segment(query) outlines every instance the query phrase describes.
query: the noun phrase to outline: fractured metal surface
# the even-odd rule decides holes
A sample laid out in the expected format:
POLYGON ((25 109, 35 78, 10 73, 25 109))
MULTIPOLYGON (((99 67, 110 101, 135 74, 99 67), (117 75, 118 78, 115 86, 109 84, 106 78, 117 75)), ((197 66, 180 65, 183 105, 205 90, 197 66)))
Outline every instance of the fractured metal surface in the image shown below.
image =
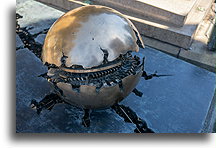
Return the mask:
POLYGON ((140 58, 136 56, 133 57, 131 53, 139 51, 139 47, 144 47, 144 45, 138 31, 132 23, 120 13, 110 8, 96 5, 91 5, 78 8, 67 12, 56 21, 49 30, 45 39, 42 54, 42 60, 44 64, 55 65, 56 67, 49 66, 48 80, 63 91, 64 99, 69 104, 86 109, 107 108, 123 100, 134 88, 138 82, 142 74, 144 63, 141 63, 140 58))
MULTIPOLYGON (((137 84, 142 75, 144 63, 141 63, 139 58, 135 56, 134 57, 129 53, 128 53, 117 60, 121 62, 121 63, 115 67, 112 67, 108 69, 97 71, 91 72, 91 68, 89 73, 87 72, 81 73, 82 70, 76 70, 74 74, 74 72, 68 72, 58 68, 50 68, 46 76, 47 80, 55 85, 57 84, 58 88, 63 91, 64 100, 68 103, 79 107, 87 109, 96 108, 106 108, 111 106, 119 102, 127 96, 134 88, 137 84)), ((98 68, 101 69, 103 68, 98 68)))
MULTIPOLYGON (((85 72, 85 70, 73 69, 68 70, 73 70, 72 72, 63 70, 61 68, 48 66, 50 67, 49 71, 45 77, 47 80, 57 86, 58 89, 63 91, 63 98, 67 103, 83 108, 88 109, 103 108, 107 108, 119 102, 127 96, 132 91, 139 81, 142 75, 144 63, 141 63, 139 58, 136 56, 132 56, 130 52, 118 58, 116 62, 121 64, 107 69, 102 69, 110 66, 106 66, 99 68, 97 68, 101 71, 94 71, 90 69, 85 72)), ((113 65, 112 62, 108 64, 113 65)))
POLYGON ((131 75, 127 77, 122 80, 122 84, 124 87, 122 91, 121 90, 118 85, 103 87, 101 88, 99 92, 96 91, 96 87, 94 86, 85 85, 81 85, 79 89, 80 91, 78 92, 74 91, 73 92, 70 84, 62 83, 58 83, 57 86, 61 89, 63 90, 65 96, 66 96, 65 100, 71 104, 72 104, 79 107, 86 108, 107 108, 119 102, 127 96, 133 89, 139 81, 142 73, 141 71, 136 75, 131 75))

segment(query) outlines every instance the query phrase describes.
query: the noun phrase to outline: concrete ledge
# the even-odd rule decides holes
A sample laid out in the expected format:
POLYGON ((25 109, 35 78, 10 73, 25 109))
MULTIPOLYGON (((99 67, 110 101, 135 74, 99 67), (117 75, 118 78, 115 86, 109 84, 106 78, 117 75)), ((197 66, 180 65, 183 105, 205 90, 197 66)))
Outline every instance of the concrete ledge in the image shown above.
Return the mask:
POLYGON ((209 55, 205 54, 201 54, 190 51, 184 50, 185 49, 181 50, 180 55, 179 53, 179 58, 186 61, 199 66, 203 68, 207 69, 213 72, 216 72, 216 56, 209 55))
MULTIPOLYGON (((196 31, 200 22, 206 14, 208 9, 210 8, 212 0, 208 0, 208 4, 206 1, 201 1, 200 5, 202 6, 203 10, 203 11, 196 10, 190 20, 182 27, 171 27, 167 25, 154 22, 140 18, 140 15, 139 15, 133 11, 128 11, 127 9, 123 9, 123 7, 120 9, 116 9, 118 10, 122 13, 126 15, 135 25, 141 34, 153 38, 181 47, 187 49, 191 46, 192 40, 196 33, 196 31)), ((62 10, 67 11, 81 6, 88 5, 81 0, 39 0, 39 1, 47 4, 52 5, 62 10)))
POLYGON ((158 40, 156 40, 152 38, 146 36, 142 36, 142 38, 144 42, 145 45, 156 49, 172 56, 177 57, 177 56, 180 52, 180 49, 182 48, 175 46, 174 46, 170 44, 162 42, 158 40))
MULTIPOLYGON (((170 44, 165 43, 155 39, 144 36, 142 36, 142 37, 145 42, 144 42, 147 46, 155 48, 158 50, 173 56, 177 58, 181 59, 197 66, 208 70, 215 73, 216 71, 216 54, 205 54, 196 52, 192 50, 186 50, 176 46, 174 46, 170 44)), ((207 50, 207 47, 204 49, 207 50)))
MULTIPOLYGON (((175 13, 170 11, 167 9, 171 4, 167 5, 167 7, 163 9, 159 7, 154 5, 151 1, 140 1, 122 0, 92 0, 92 4, 103 5, 108 6, 121 11, 122 10, 126 10, 130 13, 131 12, 136 13, 140 15, 142 19, 146 19, 152 21, 156 20, 162 22, 162 21, 168 23, 166 24, 170 24, 171 26, 175 25, 179 26, 183 26, 187 14, 185 15, 175 12, 175 13)), ((163 1, 159 1, 156 3, 162 4, 168 0, 161 0, 163 1)), ((84 0, 79 0, 82 1, 84 2, 84 0)), ((194 2, 197 0, 193 0, 194 2)), ((194 5, 193 2, 192 5, 194 5)))

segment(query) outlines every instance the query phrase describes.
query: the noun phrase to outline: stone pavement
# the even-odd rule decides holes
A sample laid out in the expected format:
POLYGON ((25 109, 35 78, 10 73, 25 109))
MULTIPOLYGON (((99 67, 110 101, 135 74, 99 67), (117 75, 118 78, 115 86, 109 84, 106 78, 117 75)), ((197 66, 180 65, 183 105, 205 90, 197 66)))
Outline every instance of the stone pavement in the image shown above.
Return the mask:
POLYGON ((154 49, 148 47, 141 52, 146 56, 146 66, 145 70, 152 73, 156 70, 162 74, 171 74, 174 76, 157 78, 148 81, 142 80, 139 82, 137 89, 144 93, 143 97, 135 99, 134 94, 131 94, 127 99, 123 100, 123 104, 128 105, 142 118, 147 120, 147 124, 155 130, 161 133, 195 133, 200 132, 204 129, 204 124, 207 113, 209 110, 213 99, 215 87, 215 74, 202 69, 178 59, 167 55, 154 49))
POLYGON ((19 22, 20 27, 27 27, 27 29, 31 35, 36 35, 42 31, 49 28, 54 22, 54 21, 62 15, 65 13, 55 9, 34 1, 29 0, 22 3, 17 4, 16 7, 16 13, 20 14, 24 18, 20 18, 18 22, 19 22))
MULTIPOLYGON (((205 129, 211 129, 212 113, 214 109, 214 99, 213 98, 215 90, 215 74, 160 52, 152 48, 147 47, 139 53, 146 55, 146 66, 145 70, 150 74, 157 70, 159 74, 171 74, 174 76, 156 78, 149 80, 141 80, 136 88, 144 93, 141 98, 131 94, 124 100, 120 103, 130 107, 136 114, 147 122, 149 127, 158 133, 189 133, 210 132, 205 129)), ((85 129, 81 124, 82 110, 68 105, 62 104, 56 105, 51 112, 44 110, 40 116, 33 110, 29 106, 32 99, 41 100, 50 90, 48 83, 44 79, 37 76, 45 72, 48 69, 42 65, 41 60, 34 55, 30 50, 21 46, 16 53, 16 127, 16 132, 44 133, 49 132, 72 133, 133 133, 135 128, 133 124, 127 123, 111 109, 103 110, 94 110, 91 115, 91 126, 85 129)), ((23 3, 18 3, 16 12, 24 17, 17 21, 22 27, 26 27, 29 32, 34 38, 37 43, 42 44, 44 39, 44 29, 49 28, 53 21, 64 13, 34 1, 29 0, 23 3), (45 12, 43 15, 36 12, 45 12)), ((18 36, 16 41, 20 42, 18 36)))
POLYGON ((24 45, 19 36, 16 34, 16 47, 17 49, 25 47, 24 46, 24 45))
POLYGON ((54 132, 67 133, 125 133, 131 133, 135 129, 135 125, 125 123, 121 118, 110 109, 104 110, 99 110, 92 112, 91 121, 91 126, 88 128, 83 127, 81 124, 81 119, 84 113, 80 109, 64 104, 60 104, 55 106, 51 112, 44 110, 39 116, 35 111, 30 108, 30 104, 32 99, 39 101, 47 94, 51 91, 48 82, 44 79, 37 76, 44 73, 48 70, 43 65, 41 61, 30 51, 27 49, 21 49, 17 51, 16 58, 16 107, 16 132, 29 133, 50 133, 54 132))

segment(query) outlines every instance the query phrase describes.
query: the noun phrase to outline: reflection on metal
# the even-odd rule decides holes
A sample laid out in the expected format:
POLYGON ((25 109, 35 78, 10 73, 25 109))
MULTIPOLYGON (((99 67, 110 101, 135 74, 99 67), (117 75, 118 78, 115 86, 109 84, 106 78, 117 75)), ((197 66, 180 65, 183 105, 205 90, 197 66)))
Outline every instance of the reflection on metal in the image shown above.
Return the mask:
POLYGON ((86 72, 83 70, 72 72, 65 71, 60 68, 50 68, 48 74, 50 82, 56 84, 58 88, 62 90, 65 97, 64 100, 70 104, 79 107, 87 109, 100 108, 106 108, 111 106, 119 102, 127 96, 134 88, 138 82, 143 73, 143 64, 139 62, 139 58, 124 55, 115 62, 119 63, 120 62, 121 64, 117 66, 104 69, 103 70, 100 66, 96 72, 95 67, 92 72, 86 72))
POLYGON ((87 6, 78 8, 68 12, 58 19, 53 25, 48 32, 44 43, 42 57, 44 63, 46 62, 60 66, 61 64, 62 53, 69 58, 66 59, 66 67, 70 67, 74 65, 80 65, 84 68, 89 68, 101 65, 104 59, 104 53, 101 49, 107 50, 108 54, 107 60, 112 61, 119 57, 121 53, 122 55, 130 51, 134 51, 138 52, 139 48, 136 41, 140 41, 142 47, 144 46, 141 38, 137 30, 131 22, 120 13, 110 8, 102 6, 90 5, 92 6, 87 6))
POLYGON ((139 47, 144 47, 143 42, 137 30, 131 22, 120 13, 108 7, 94 5, 90 5, 75 9, 66 13, 54 23, 48 32, 43 46, 42 57, 43 62, 47 64, 49 68, 46 78, 57 88, 63 92, 64 101, 72 105, 86 109, 101 108, 107 108, 119 102, 132 92, 139 81, 144 69, 143 64, 138 56, 133 56, 132 53, 139 51, 139 47))
POLYGON ((42 100, 40 102, 32 101, 31 107, 36 109, 38 114, 44 109, 48 109, 51 110, 56 103, 66 103, 84 109, 84 114, 82 124, 86 127, 90 126, 90 109, 108 108, 111 107, 121 116, 127 121, 136 125, 135 132, 141 133, 144 132, 152 132, 147 126, 147 124, 143 121, 129 108, 117 104, 126 97, 133 91, 136 95, 140 96, 143 94, 136 89, 134 89, 141 77, 148 76, 144 74, 144 58, 138 56, 139 48, 144 48, 144 45, 139 33, 132 23, 120 13, 110 8, 102 6, 91 5, 78 8, 68 12, 58 19, 53 25, 48 32, 43 46, 42 57, 43 63, 48 66, 48 72, 40 75, 48 80, 53 88, 53 91, 42 100))
POLYGON ((61 67, 59 68, 67 72, 78 73, 84 73, 97 72, 110 69, 114 67, 117 67, 121 65, 121 62, 114 64, 104 67, 98 68, 84 69, 71 69, 63 67, 61 67))
POLYGON ((89 2, 88 1, 86 2, 86 1, 82 2, 78 0, 67 0, 80 5, 79 4, 85 6, 89 5, 91 2, 89 1, 89 2), (87 3, 88 2, 88 3, 87 3))

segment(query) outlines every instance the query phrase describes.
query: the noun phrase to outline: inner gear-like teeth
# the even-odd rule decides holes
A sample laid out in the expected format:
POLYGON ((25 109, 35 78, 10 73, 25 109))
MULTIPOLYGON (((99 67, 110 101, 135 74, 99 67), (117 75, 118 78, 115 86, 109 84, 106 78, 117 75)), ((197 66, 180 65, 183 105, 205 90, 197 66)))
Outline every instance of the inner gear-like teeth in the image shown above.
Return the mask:
MULTIPOLYGON (((143 66, 140 61, 140 59, 135 56, 134 57, 129 53, 122 55, 122 57, 116 61, 118 64, 119 60, 121 62, 120 66, 119 64, 115 66, 105 70, 99 71, 94 68, 95 72, 85 73, 87 72, 82 73, 83 69, 79 74, 75 69, 76 73, 65 71, 60 68, 59 69, 55 68, 56 69, 50 68, 49 72, 53 73, 48 75, 52 76, 51 77, 51 80, 56 83, 61 82, 67 83, 71 84, 73 90, 74 90, 79 93, 79 87, 82 85, 91 85, 96 87, 96 92, 99 92, 101 87, 106 86, 110 86, 119 85, 119 87, 121 91, 124 89, 122 83, 122 79, 130 75, 134 75, 141 70, 143 66)), ((104 68, 99 68, 102 69, 104 68)))

